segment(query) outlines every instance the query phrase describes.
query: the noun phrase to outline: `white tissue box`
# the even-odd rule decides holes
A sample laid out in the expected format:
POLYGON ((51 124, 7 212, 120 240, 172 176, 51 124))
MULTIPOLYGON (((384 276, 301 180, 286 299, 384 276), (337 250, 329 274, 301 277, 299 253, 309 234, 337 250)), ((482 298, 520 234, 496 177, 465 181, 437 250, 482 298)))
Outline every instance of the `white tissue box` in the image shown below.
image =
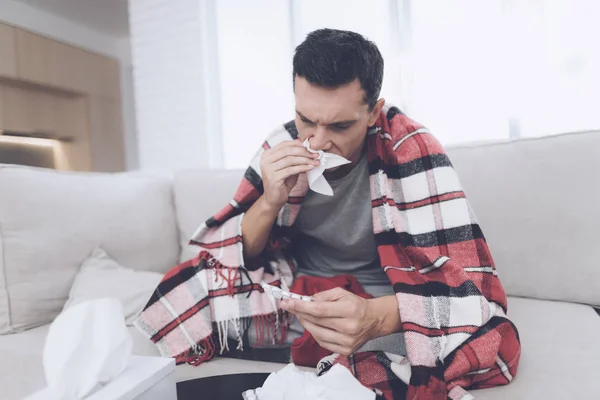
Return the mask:
MULTIPOLYGON (((107 385, 86 398, 86 400, 177 400, 176 386, 173 373, 175 369, 175 360, 170 358, 132 356, 126 369, 116 378, 107 385)), ((49 394, 46 388, 28 397, 26 400, 36 400, 49 399, 49 394)))

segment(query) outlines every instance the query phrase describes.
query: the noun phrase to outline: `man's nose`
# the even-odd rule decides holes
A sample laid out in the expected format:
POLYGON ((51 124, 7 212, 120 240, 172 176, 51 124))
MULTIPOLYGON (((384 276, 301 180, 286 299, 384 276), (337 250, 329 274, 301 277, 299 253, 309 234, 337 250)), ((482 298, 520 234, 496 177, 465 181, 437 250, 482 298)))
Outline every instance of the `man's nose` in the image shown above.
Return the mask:
POLYGON ((313 134, 309 138, 309 142, 311 149, 319 151, 320 150, 327 151, 331 146, 328 136, 327 128, 319 125, 315 129, 313 134))

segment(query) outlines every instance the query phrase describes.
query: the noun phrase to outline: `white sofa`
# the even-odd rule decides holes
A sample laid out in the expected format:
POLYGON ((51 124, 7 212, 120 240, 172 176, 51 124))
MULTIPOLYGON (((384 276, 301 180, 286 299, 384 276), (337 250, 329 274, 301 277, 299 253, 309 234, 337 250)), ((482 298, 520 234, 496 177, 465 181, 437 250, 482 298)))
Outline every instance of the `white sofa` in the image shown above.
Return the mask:
MULTIPOLYGON (((600 131, 535 139, 449 148, 449 153, 482 226, 509 297, 509 315, 519 329, 523 351, 518 376, 510 386, 472 392, 477 399, 531 399, 600 398, 600 317, 590 305, 600 305, 600 131)), ((101 246, 123 266, 139 270, 164 271, 190 255, 186 240, 200 222, 228 202, 243 171, 183 171, 167 177, 135 172, 115 175, 59 172, 0 164, 0 400, 20 399, 43 386, 42 351, 49 324, 64 305, 74 278, 81 264, 96 246, 101 246)), ((178 366, 176 372, 179 381, 210 375, 256 371, 269 372, 280 369, 283 365, 219 358, 198 367, 178 366)), ((158 355, 154 346, 131 327, 135 354, 158 355)))

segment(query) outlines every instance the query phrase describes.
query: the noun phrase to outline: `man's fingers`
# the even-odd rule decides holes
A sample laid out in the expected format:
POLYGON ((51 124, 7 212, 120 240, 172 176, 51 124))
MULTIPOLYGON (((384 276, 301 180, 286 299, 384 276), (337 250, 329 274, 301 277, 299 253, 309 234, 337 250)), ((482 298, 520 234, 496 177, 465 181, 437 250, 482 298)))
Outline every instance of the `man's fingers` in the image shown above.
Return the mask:
POLYGON ((343 335, 333 330, 314 324, 306 319, 300 318, 300 321, 303 327, 311 333, 315 337, 317 337, 321 340, 335 344, 342 345, 345 340, 343 335))
POLYGON ((319 301, 335 301, 340 299, 349 293, 347 291, 341 288, 337 287, 332 289, 321 292, 314 295, 313 294, 313 299, 319 301))
POLYGON ((281 144, 273 148, 266 151, 263 155, 263 161, 266 163, 271 164, 276 162, 284 158, 291 156, 299 156, 304 157, 308 159, 315 159, 319 156, 311 153, 305 148, 300 144, 296 142, 292 142, 292 144, 287 144, 284 146, 279 147, 281 144))
POLYGON ((318 343, 324 348, 338 354, 347 355, 352 353, 350 339, 332 330, 318 326, 305 319, 299 319, 304 328, 309 331, 318 343))
POLYGON ((291 166, 298 165, 311 165, 316 166, 318 165, 318 161, 309 158, 298 156, 289 156, 284 158, 283 158, 271 165, 274 171, 279 171, 291 166))
POLYGON ((347 309, 348 305, 343 302, 329 301, 314 301, 308 302, 297 300, 293 300, 289 305, 289 310, 294 313, 308 314, 314 317, 323 318, 340 318, 347 317, 349 313, 347 309))
POLYGON ((301 141, 297 140, 285 140, 274 146, 270 149, 277 149, 287 147, 304 147, 301 141))
POLYGON ((285 141, 278 144, 277 146, 269 148, 264 151, 262 155, 262 159, 264 160, 268 160, 273 157, 273 155, 278 153, 281 149, 295 147, 299 147, 297 148, 303 147, 301 144, 296 141, 291 140, 289 141, 285 141))
POLYGON ((265 150, 264 154, 271 154, 279 151, 286 148, 304 148, 304 146, 300 142, 293 140, 287 140, 282 142, 281 142, 275 146, 269 148, 265 150))
POLYGON ((339 332, 344 332, 344 324, 345 318, 326 318, 328 317, 323 318, 315 317, 309 314, 297 313, 296 315, 298 319, 302 319, 308 321, 313 324, 321 327, 333 330, 339 332))
POLYGON ((314 165, 310 164, 305 164, 301 165, 297 165, 288 167, 274 173, 274 182, 283 181, 288 178, 292 176, 297 175, 301 173, 306 172, 314 168, 314 165))

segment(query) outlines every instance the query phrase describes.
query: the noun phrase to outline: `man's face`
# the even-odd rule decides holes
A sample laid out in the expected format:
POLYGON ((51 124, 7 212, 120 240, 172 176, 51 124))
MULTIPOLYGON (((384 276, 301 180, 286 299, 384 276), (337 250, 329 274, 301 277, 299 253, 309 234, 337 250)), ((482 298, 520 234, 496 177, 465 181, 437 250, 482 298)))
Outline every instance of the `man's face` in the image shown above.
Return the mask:
POLYGON ((368 105, 364 103, 364 93, 357 78, 347 85, 333 89, 324 88, 310 84, 305 78, 295 76, 296 124, 300 137, 303 141, 308 138, 311 148, 315 150, 322 150, 340 155, 354 162, 359 161, 368 126, 374 125, 384 103, 383 99, 379 101, 372 111, 369 111, 368 105))

